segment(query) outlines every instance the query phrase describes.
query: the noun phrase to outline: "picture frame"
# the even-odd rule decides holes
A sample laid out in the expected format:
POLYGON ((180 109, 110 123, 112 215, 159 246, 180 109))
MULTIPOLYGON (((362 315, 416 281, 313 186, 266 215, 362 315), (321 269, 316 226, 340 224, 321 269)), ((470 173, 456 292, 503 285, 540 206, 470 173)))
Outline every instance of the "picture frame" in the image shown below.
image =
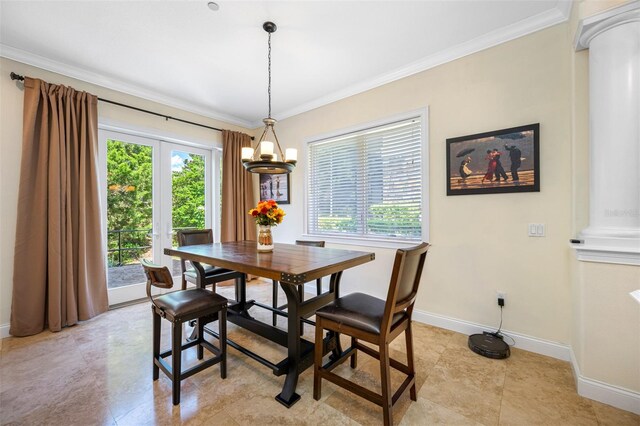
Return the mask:
POLYGON ((258 175, 260 176, 260 200, 263 201, 272 199, 279 204, 290 204, 290 174, 263 174, 258 175))
POLYGON ((460 195, 526 192, 540 192, 539 149, 539 123, 526 125, 465 136, 446 139, 446 150, 447 196, 460 195))

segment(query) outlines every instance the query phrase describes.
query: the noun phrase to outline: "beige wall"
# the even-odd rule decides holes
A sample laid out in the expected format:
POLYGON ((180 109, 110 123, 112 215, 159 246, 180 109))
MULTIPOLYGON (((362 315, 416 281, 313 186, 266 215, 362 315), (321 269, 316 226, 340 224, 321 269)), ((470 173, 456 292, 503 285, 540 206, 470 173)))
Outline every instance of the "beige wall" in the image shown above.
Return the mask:
POLYGON ((605 11, 624 4, 631 2, 635 0, 586 0, 582 1, 577 1, 578 7, 578 14, 581 19, 592 16, 605 11))
POLYGON ((585 377, 634 391, 640 392, 640 304, 628 294, 640 287, 640 267, 587 262, 578 262, 577 271, 577 280, 579 284, 578 298, 574 302, 576 308, 581 314, 580 326, 577 341, 573 343, 572 347, 579 361, 580 373, 585 377))
MULTIPOLYGON (((18 82, 10 80, 9 75, 12 71, 19 74, 42 79, 51 83, 63 84, 92 93, 101 97, 176 117, 216 127, 248 132, 246 129, 127 95, 0 57, 0 239, 0 327, 8 324, 10 316, 12 287, 14 245, 20 162, 21 155, 23 93, 18 82)), ((132 125, 141 130, 207 146, 221 146, 220 132, 193 126, 134 111, 105 103, 99 103, 98 113, 100 123, 108 122, 112 124, 132 125)), ((27 268, 29 259, 24 259, 24 264, 27 268)))
MULTIPOLYGON (((417 309, 458 319, 498 327, 499 310, 496 304, 496 289, 508 292, 503 325, 509 330, 543 339, 569 344, 571 312, 569 270, 571 254, 567 242, 571 234, 571 97, 569 49, 570 39, 566 25, 559 25, 498 46, 280 122, 277 130, 281 141, 288 146, 296 145, 304 153, 304 142, 318 135, 429 106, 429 145, 430 241, 432 245, 417 303, 417 309), (500 194, 446 197, 445 142, 448 138, 527 124, 541 122, 541 193, 500 194), (546 224, 547 237, 542 238, 527 237, 527 224, 531 222, 546 224)), ((345 292, 364 289, 380 296, 385 295, 393 259, 393 249, 372 248, 377 253, 375 262, 345 274, 342 285, 345 292)), ((276 238, 287 242, 299 237, 303 231, 303 191, 305 166, 303 158, 292 177, 292 204, 286 208, 288 214, 284 224, 275 231, 276 238)), ((482 169, 484 165, 474 164, 475 169, 482 169)))

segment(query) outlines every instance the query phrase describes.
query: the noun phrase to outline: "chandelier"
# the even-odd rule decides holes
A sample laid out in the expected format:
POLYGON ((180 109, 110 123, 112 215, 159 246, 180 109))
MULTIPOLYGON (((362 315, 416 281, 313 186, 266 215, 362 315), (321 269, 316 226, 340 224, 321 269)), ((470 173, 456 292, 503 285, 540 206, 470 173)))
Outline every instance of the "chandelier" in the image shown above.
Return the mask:
POLYGON ((283 152, 278 140, 274 127, 277 121, 271 117, 271 34, 275 32, 277 28, 273 22, 265 22, 262 27, 268 34, 268 117, 262 120, 265 125, 263 133, 255 147, 243 147, 241 151, 242 162, 247 171, 259 174, 263 173, 270 174, 288 174, 294 170, 297 160, 297 150, 292 148, 286 149, 286 153, 283 152), (270 132, 273 136, 273 141, 266 140, 270 132), (274 148, 277 148, 277 152, 274 152, 274 148))

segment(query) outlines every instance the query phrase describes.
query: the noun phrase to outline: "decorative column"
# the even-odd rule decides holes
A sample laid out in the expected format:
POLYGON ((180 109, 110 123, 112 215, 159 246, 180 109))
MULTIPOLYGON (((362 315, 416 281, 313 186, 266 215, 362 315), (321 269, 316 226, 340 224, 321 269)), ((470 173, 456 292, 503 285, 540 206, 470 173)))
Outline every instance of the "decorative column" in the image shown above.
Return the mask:
POLYGON ((580 260, 587 260, 640 265, 640 2, 633 2, 583 20, 578 30, 576 50, 589 48, 590 128, 590 225, 580 233, 583 244, 575 245, 580 260))

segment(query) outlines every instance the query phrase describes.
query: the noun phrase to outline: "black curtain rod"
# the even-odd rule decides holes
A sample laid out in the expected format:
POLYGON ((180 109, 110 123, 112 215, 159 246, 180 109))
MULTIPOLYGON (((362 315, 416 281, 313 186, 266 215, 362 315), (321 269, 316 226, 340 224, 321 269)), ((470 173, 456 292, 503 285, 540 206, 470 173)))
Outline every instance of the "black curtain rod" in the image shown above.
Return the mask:
MULTIPOLYGON (((171 120, 178 121, 184 123, 209 129, 218 131, 222 131, 223 129, 205 125, 198 123, 158 113, 144 109, 113 101, 106 99, 98 97, 98 100, 107 103, 131 109, 153 115, 165 118, 165 120, 171 120)), ((11 72, 10 76, 12 80, 24 81, 24 76, 11 72)), ((250 138, 254 141, 254 136, 250 138)))

